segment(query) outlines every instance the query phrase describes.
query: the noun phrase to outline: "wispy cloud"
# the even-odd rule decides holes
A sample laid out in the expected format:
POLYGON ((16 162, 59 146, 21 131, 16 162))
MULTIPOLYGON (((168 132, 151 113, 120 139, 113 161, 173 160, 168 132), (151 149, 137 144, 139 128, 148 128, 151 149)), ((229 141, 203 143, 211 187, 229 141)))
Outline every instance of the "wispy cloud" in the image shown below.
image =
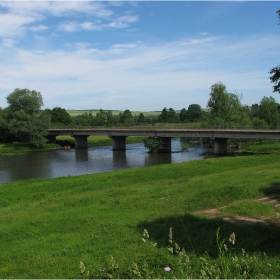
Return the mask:
POLYGON ((36 25, 38 26, 33 26, 29 27, 29 31, 30 30, 34 32, 47 30, 49 28, 45 25, 36 25))
POLYGON ((169 105, 177 109, 182 107, 182 97, 188 102, 201 102, 201 106, 206 107, 210 85, 221 80, 233 91, 242 91, 246 100, 246 93, 251 94, 271 87, 267 78, 267 71, 263 68, 258 66, 257 57, 267 52, 273 42, 275 49, 280 49, 279 37, 249 38, 232 42, 226 38, 204 37, 193 39, 186 39, 158 45, 145 45, 142 41, 131 44, 116 44, 106 50, 97 49, 85 44, 76 45, 76 49, 69 51, 38 52, 32 51, 25 51, 15 48, 10 49, 11 59, 0 64, 1 77, 0 75, 1 94, 8 93, 16 87, 25 87, 41 91, 47 106, 62 106, 68 108, 105 108, 113 99, 112 106, 118 103, 119 109, 138 109, 142 106, 151 109, 159 109, 169 105), (122 104, 121 100, 133 92, 136 96, 133 101, 122 104), (198 92, 204 92, 201 96, 201 101, 192 95, 194 90, 198 92), (72 95, 76 95, 80 101, 71 102, 66 98, 72 95), (255 49, 250 54, 248 49, 255 49))
POLYGON ((0 14, 0 37, 8 37, 23 36, 25 31, 25 27, 29 25, 30 24, 35 22, 35 18, 30 16, 19 15, 9 14, 0 14))
POLYGON ((123 28, 128 27, 130 23, 137 22, 139 16, 126 14, 122 15, 115 15, 114 13, 109 7, 111 5, 117 6, 123 3, 111 3, 109 5, 104 2, 88 1, 49 1, 51 2, 39 1, 29 1, 16 2, 2 1, 0 4, 0 12, 1 8, 6 13, 0 14, 0 36, 16 36, 23 33, 28 27, 29 30, 36 31, 42 30, 47 28, 46 25, 38 24, 41 21, 45 20, 47 15, 58 17, 62 20, 64 17, 73 16, 74 20, 59 21, 57 28, 59 30, 69 32, 74 32, 82 29, 87 30, 99 30, 106 27, 117 28, 123 28), (82 15, 90 16, 92 20, 84 21, 80 21, 79 14, 82 15), (37 24, 33 26, 30 24, 37 24))

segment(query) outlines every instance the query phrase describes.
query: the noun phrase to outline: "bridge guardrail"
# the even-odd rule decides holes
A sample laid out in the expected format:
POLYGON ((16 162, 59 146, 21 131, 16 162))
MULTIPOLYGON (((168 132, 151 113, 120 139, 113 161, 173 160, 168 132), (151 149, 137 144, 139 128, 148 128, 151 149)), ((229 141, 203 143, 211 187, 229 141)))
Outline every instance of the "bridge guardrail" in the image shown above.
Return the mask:
POLYGON ((145 130, 170 129, 186 129, 193 130, 191 129, 200 130, 214 129, 217 130, 248 130, 252 131, 254 130, 273 131, 280 130, 280 128, 256 127, 258 128, 252 127, 213 127, 194 127, 170 126, 169 127, 165 126, 159 126, 156 125, 152 126, 116 126, 112 127, 102 126, 82 126, 70 127, 66 126, 60 127, 51 127, 46 130, 70 130, 89 129, 104 130, 109 129, 107 130, 114 129, 141 129, 145 130))

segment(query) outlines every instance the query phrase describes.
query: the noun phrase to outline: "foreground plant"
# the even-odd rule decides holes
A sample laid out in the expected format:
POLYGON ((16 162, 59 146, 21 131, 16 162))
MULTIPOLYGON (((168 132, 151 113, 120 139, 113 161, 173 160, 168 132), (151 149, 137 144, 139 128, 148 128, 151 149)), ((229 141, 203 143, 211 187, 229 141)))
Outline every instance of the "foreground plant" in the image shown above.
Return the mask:
MULTIPOLYGON (((132 262, 129 271, 130 278, 146 279, 161 278, 176 278, 225 279, 235 278, 240 279, 263 278, 268 278, 265 271, 256 275, 254 273, 260 259, 260 256, 248 254, 243 248, 234 248, 236 241, 236 237, 234 232, 230 235, 228 239, 225 238, 221 239, 220 228, 217 229, 216 236, 216 242, 218 250, 218 257, 211 257, 206 251, 206 257, 189 256, 186 252, 184 248, 182 248, 174 241, 172 229, 170 227, 168 245, 166 249, 171 258, 169 258, 170 264, 162 263, 156 265, 163 268, 159 271, 145 260, 140 265, 133 261, 132 262)), ((99 275, 92 275, 84 266, 83 262, 80 262, 80 270, 83 277, 89 278, 96 277, 100 278, 105 277, 108 279, 117 278, 122 278, 118 271, 119 266, 111 254, 110 259, 111 266, 106 269, 101 270, 99 275)), ((149 246, 157 247, 157 243, 151 242, 149 239, 150 235, 145 228, 142 235, 142 242, 149 246)), ((271 270, 272 265, 268 261, 266 254, 262 253, 261 255, 262 262, 267 262, 267 271, 271 270)))

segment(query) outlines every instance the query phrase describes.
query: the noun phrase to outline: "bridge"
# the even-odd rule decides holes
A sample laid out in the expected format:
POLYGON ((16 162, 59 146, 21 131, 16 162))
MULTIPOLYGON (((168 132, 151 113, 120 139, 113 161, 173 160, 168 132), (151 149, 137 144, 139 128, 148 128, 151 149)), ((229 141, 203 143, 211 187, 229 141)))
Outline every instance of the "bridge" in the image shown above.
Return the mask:
POLYGON ((56 137, 60 135, 69 135, 75 138, 75 149, 87 149, 88 145, 87 141, 87 137, 91 135, 106 135, 112 139, 113 150, 126 150, 126 137, 131 136, 136 136, 157 137, 163 141, 164 147, 164 152, 171 152, 171 139, 175 137, 198 138, 209 138, 214 139, 214 153, 220 155, 227 153, 227 139, 276 139, 280 140, 280 130, 266 129, 203 129, 173 128, 142 127, 122 128, 87 127, 79 128, 72 127, 74 128, 67 127, 61 128, 60 127, 47 129, 48 133, 47 137, 50 143, 56 143, 56 137))

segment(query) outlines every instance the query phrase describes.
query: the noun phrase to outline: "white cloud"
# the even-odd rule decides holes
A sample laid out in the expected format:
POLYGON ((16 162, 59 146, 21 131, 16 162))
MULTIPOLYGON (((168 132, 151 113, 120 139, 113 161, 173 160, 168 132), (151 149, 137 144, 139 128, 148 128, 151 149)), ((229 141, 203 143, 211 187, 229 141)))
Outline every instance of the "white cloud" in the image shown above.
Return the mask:
POLYGON ((78 30, 79 28, 79 24, 77 22, 73 21, 64 21, 66 22, 61 22, 58 27, 58 30, 69 32, 74 32, 78 30))
POLYGON ((67 16, 79 13, 83 13, 93 15, 100 17, 108 17, 113 13, 110 9, 106 8, 106 4, 101 2, 95 1, 0 1, 0 7, 7 9, 8 13, 30 15, 34 16, 37 15, 43 16, 49 14, 56 16, 67 16))
MULTIPOLYGON (((50 52, 40 51, 25 51, 15 48, 9 49, 8 58, 0 64, 0 106, 5 108, 4 97, 16 87, 34 89, 42 93, 46 107, 60 106, 66 108, 84 109, 91 108, 143 110, 160 110, 166 106, 180 109, 196 102, 205 108, 209 96, 211 84, 222 81, 230 92, 243 93, 245 103, 250 104, 259 102, 263 96, 272 92, 268 77, 269 64, 274 62, 273 57, 267 50, 278 50, 280 46, 279 37, 268 37, 255 37, 237 40, 221 37, 205 37, 198 39, 187 39, 154 45, 146 45, 142 42, 123 44, 116 44, 106 50, 97 49, 86 43, 76 44, 76 48, 69 51, 60 50, 50 52), (266 56, 268 65, 259 65, 259 55, 266 56)), ((0 54, 5 51, 0 49, 0 54)))
POLYGON ((49 28, 47 26, 43 25, 36 25, 38 26, 33 26, 29 27, 30 30, 34 32, 47 30, 49 28))
POLYGON ((49 15, 62 18, 62 19, 67 16, 71 16, 77 18, 81 15, 90 16, 94 19, 82 22, 78 22, 78 20, 66 21, 61 22, 58 27, 60 30, 72 32, 82 29, 89 30, 98 30, 104 27, 116 27, 120 28, 127 27, 129 23, 137 22, 137 16, 130 15, 126 15, 115 18, 113 11, 109 9, 107 3, 100 1, 30 1, 0 1, 0 8, 3 12, 0 16, 0 36, 10 36, 8 37, 23 35, 27 27, 33 31, 41 31, 47 29, 47 26, 38 23, 43 20, 49 15), (37 23, 37 25, 28 26, 33 23, 37 23))
POLYGON ((11 14, 0 14, 0 36, 2 37, 7 36, 5 37, 22 36, 24 35, 25 27, 26 26, 31 23, 35 22, 35 18, 30 16, 17 15, 11 14))
POLYGON ((92 22, 87 21, 82 23, 81 22, 81 27, 86 30, 100 30, 100 26, 97 25, 92 22))
POLYGON ((11 48, 15 46, 18 41, 13 39, 3 39, 2 42, 1 46, 2 45, 4 47, 11 48))

